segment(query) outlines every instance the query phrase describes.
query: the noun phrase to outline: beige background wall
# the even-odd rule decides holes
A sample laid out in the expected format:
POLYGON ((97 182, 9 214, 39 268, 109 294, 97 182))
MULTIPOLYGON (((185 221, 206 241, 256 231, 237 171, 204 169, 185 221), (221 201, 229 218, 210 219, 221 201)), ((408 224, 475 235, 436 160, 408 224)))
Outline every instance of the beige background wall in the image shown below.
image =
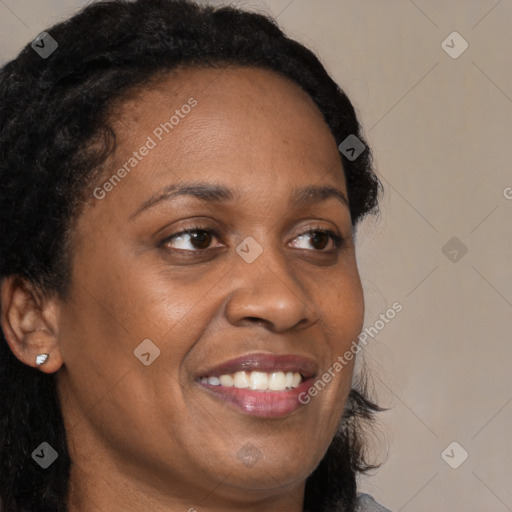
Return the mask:
MULTIPOLYGON (((366 221, 359 231, 359 260, 367 297, 366 325, 371 325, 397 300, 404 308, 366 348, 365 359, 372 371, 382 405, 392 408, 382 415, 380 429, 387 439, 379 454, 386 460, 380 471, 363 481, 361 487, 396 512, 461 512, 472 511, 501 512, 512 511, 512 266, 512 179, 510 150, 512 143, 512 38, 510 34, 512 3, 506 0, 414 0, 252 0, 237 4, 273 14, 288 33, 316 51, 335 79, 345 89, 357 107, 386 190, 380 218, 366 221), (442 42, 456 30, 470 45, 458 58, 451 58, 442 47, 442 42), (470 456, 455 470, 440 455, 454 440, 460 445, 445 452, 445 459, 455 466, 461 462, 463 448, 470 456), (455 236, 468 248, 465 256, 457 246, 441 250, 455 236)), ((20 48, 44 29, 86 4, 79 0, 0 0, 0 62, 13 58, 20 48)), ((458 52, 462 48, 460 40, 448 38, 449 51, 458 52)))

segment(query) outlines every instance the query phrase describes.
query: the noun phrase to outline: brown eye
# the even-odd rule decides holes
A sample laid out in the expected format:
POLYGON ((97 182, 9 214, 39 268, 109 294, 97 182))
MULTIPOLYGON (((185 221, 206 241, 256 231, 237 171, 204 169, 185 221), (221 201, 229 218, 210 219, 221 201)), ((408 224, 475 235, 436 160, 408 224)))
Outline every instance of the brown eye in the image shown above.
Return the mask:
POLYGON ((206 249, 210 245, 212 237, 211 233, 207 231, 203 230, 199 230, 194 232, 189 233, 191 236, 191 242, 194 247, 198 249, 206 249))
POLYGON ((163 240, 162 245, 169 247, 173 250, 180 250, 194 252, 208 249, 212 242, 213 238, 218 238, 216 234, 211 230, 198 227, 194 227, 172 235, 163 240))
POLYGON ((330 240, 330 236, 327 233, 319 231, 315 231, 311 239, 312 241, 312 245, 316 248, 314 249, 323 250, 327 246, 330 240))
MULTIPOLYGON (((321 229, 314 229, 300 235, 296 239, 301 241, 305 239, 309 239, 309 243, 317 252, 330 252, 341 247, 343 243, 343 238, 332 231, 321 229), (325 250, 331 239, 333 247, 330 249, 325 250)), ((298 247, 303 248, 308 249, 308 247, 298 247)), ((294 247, 298 246, 295 243, 294 247)))

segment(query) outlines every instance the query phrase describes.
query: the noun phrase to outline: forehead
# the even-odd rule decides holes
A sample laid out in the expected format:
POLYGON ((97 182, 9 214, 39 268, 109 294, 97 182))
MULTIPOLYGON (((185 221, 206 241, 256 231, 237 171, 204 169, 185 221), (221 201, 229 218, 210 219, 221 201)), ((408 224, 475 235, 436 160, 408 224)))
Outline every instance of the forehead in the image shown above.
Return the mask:
POLYGON ((111 203, 116 197, 117 207, 123 209, 127 203, 142 202, 161 188, 183 181, 213 182, 235 190, 238 197, 260 198, 268 203, 285 200, 293 188, 315 185, 336 185, 346 190, 344 174, 339 153, 333 136, 316 104, 297 84, 272 71, 247 67, 227 67, 223 68, 181 68, 160 76, 149 85, 140 88, 115 106, 111 111, 110 122, 116 134, 116 151, 104 177, 124 168, 122 182, 115 184, 115 189, 102 204, 111 203))
POLYGON ((295 154, 299 148, 299 156, 314 159, 337 161, 339 157, 333 136, 320 111, 310 96, 291 80, 273 71, 251 67, 230 67, 217 68, 181 68, 160 76, 158 80, 120 104, 112 120, 120 146, 135 147, 143 134, 162 136, 158 144, 174 150, 176 158, 192 151, 196 157, 234 156, 238 153, 244 153, 246 159, 252 159, 258 154, 259 158, 282 155, 287 149, 295 154), (198 105, 190 110, 186 102, 192 98, 198 105), (280 149, 277 154, 272 152, 278 145, 280 149))
POLYGON ((182 65, 170 71, 163 71, 153 76, 150 81, 136 88, 117 103, 131 110, 139 105, 143 108, 147 108, 149 103, 156 103, 174 105, 175 100, 179 100, 184 95, 195 94, 197 99, 206 104, 219 106, 219 103, 226 108, 236 105, 260 103, 260 109, 269 106, 276 107, 276 103, 283 102, 282 108, 286 109, 290 103, 296 103, 295 108, 300 108, 299 103, 307 104, 313 115, 321 115, 313 100, 298 84, 287 77, 270 69, 247 66, 227 64, 220 64, 215 67, 203 65, 182 65))

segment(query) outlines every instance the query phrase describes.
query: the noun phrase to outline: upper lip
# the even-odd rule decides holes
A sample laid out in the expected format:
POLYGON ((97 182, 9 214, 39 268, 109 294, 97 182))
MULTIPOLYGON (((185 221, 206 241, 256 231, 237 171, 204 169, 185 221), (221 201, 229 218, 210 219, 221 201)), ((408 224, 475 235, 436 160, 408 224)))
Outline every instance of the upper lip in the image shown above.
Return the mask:
POLYGON ((299 372, 304 378, 308 378, 316 376, 318 370, 318 366, 315 361, 307 357, 291 354, 252 353, 226 361, 201 373, 199 377, 207 377, 214 376, 218 377, 222 375, 231 374, 241 371, 258 371, 271 373, 277 371, 290 372, 299 372))

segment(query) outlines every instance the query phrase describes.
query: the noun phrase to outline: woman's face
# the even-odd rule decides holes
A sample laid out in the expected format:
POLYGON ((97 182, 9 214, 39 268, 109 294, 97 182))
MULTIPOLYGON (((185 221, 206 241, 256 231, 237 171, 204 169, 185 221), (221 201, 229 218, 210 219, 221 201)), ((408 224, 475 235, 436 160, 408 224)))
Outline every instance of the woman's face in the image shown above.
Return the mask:
POLYGON ((102 510, 110 503, 123 504, 125 510, 139 510, 142 503, 173 510, 225 510, 267 504, 267 510, 300 510, 305 480, 322 458, 336 430, 350 388, 353 360, 304 406, 298 399, 299 391, 307 390, 343 355, 360 332, 363 320, 363 297, 357 268, 351 226, 344 176, 336 143, 314 102, 301 89, 273 72, 248 68, 219 69, 182 69, 124 103, 112 121, 118 139, 115 157, 77 221, 72 237, 73 269, 69 299, 60 304, 59 348, 64 364, 56 374, 74 467, 72 477, 73 487, 102 510), (299 193, 307 187, 333 187, 341 196, 316 194, 300 201, 299 193), (343 238, 340 248, 330 236, 309 230, 331 231, 343 238), (306 383, 292 382, 295 372, 309 377, 306 383))

